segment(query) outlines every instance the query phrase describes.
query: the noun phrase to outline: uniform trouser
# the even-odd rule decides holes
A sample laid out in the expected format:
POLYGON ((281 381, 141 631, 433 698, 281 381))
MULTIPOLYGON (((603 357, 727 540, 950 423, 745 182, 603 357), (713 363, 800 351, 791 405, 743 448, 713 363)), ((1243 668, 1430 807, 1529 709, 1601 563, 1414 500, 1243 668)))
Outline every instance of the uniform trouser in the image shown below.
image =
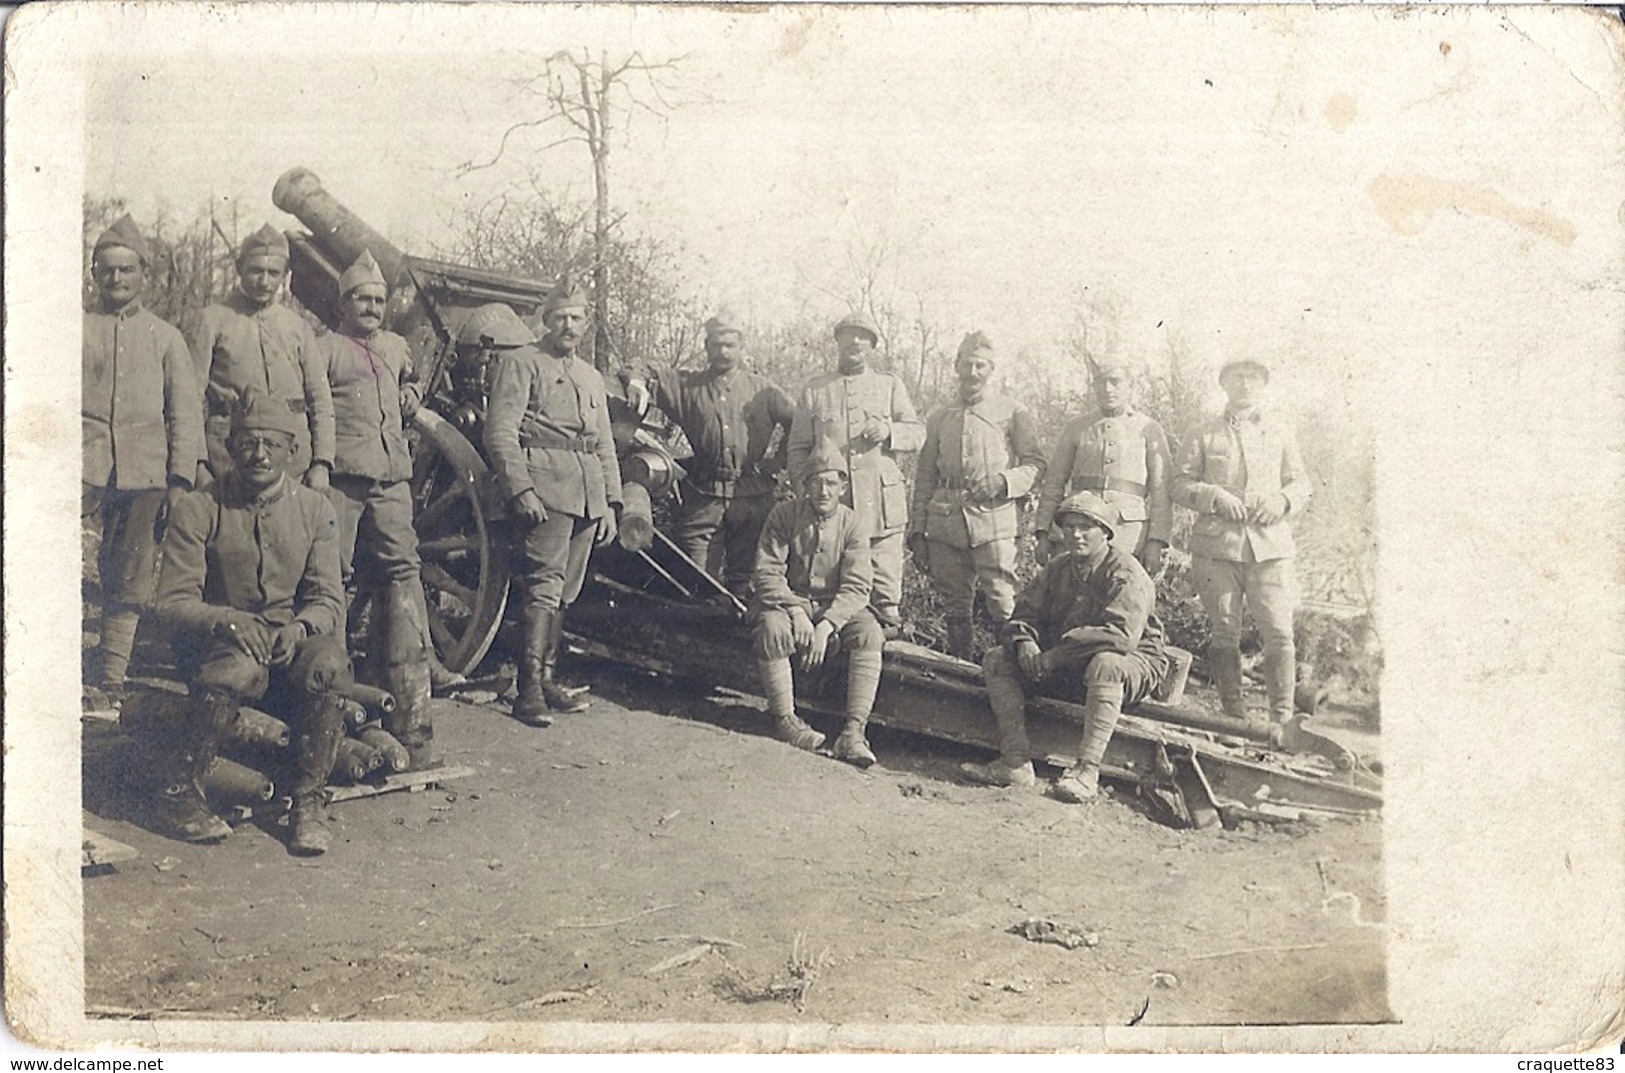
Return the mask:
POLYGON ((374 585, 419 578, 420 563, 413 520, 413 506, 409 481, 381 481, 345 474, 333 474, 327 494, 337 516, 342 575, 346 585, 354 578, 359 565, 359 584, 374 585))
POLYGON ((873 571, 873 585, 869 607, 880 626, 884 628, 901 625, 900 603, 902 596, 902 577, 905 534, 899 531, 872 538, 870 542, 873 571))
POLYGON ((673 539, 686 554, 737 596, 743 597, 748 591, 754 565, 755 552, 762 528, 774 502, 772 494, 726 497, 706 495, 685 484, 683 488, 683 502, 673 526, 673 539))
POLYGON ((103 604, 100 650, 100 684, 114 686, 123 682, 133 650, 135 635, 143 608, 151 603, 156 590, 160 553, 157 525, 167 495, 164 489, 125 490, 82 485, 82 522, 96 517, 101 533, 97 565, 103 604))
MULTIPOLYGON (((1147 698, 1156 685, 1158 676, 1153 664, 1138 652, 1125 654, 1102 652, 1094 654, 1081 669, 1069 669, 1046 676, 1037 687, 1037 693, 1093 709, 1102 706, 1112 709, 1111 723, 1100 736, 1090 711, 1080 752, 1085 761, 1097 764, 1116 719, 1114 714, 1147 698), (1090 742, 1093 734, 1099 741, 1090 742)), ((995 721, 1002 763, 1012 766, 1028 763, 1033 753, 1027 734, 1024 704, 1031 687, 1022 676, 1018 663, 1002 645, 988 651, 983 662, 984 681, 995 721)))
MULTIPOLYGON (((205 436, 208 466, 213 476, 219 478, 231 468, 232 462, 227 445, 230 432, 230 415, 211 414, 205 417, 205 436)), ((312 463, 311 436, 306 415, 301 409, 298 414, 293 455, 286 471, 294 480, 302 480, 312 463)), ((287 405, 286 401, 278 399, 276 405, 287 405)))
POLYGON ((574 516, 555 511, 545 521, 521 531, 517 538, 518 581, 524 606, 556 611, 573 603, 582 590, 597 528, 595 519, 574 516))
POLYGON ((999 625, 1008 620, 1013 610, 1016 589, 1015 562, 1015 542, 1014 537, 993 541, 970 548, 960 548, 940 541, 928 540, 929 568, 932 583, 942 599, 946 616, 967 619, 972 615, 976 585, 980 582, 988 611, 999 625))
MULTIPOLYGON (((789 658, 796 653, 790 615, 786 610, 770 609, 761 612, 754 624, 753 633, 757 659, 772 659, 789 658)), ((883 651, 884 639, 879 626, 867 609, 857 613, 843 625, 837 634, 841 651, 883 651)))
POLYGON ((1296 663, 1292 621, 1297 601, 1297 582, 1291 557, 1248 563, 1197 556, 1192 557, 1192 578, 1209 620, 1211 635, 1209 658, 1224 713, 1236 717, 1245 717, 1239 645, 1244 600, 1258 627, 1264 647, 1264 671, 1271 717, 1283 722, 1292 716, 1296 663))
MULTIPOLYGON (((840 651, 846 654, 846 718, 861 725, 869 719, 879 681, 884 638, 881 629, 868 610, 861 610, 845 623, 837 633, 840 651)), ((754 625, 754 649, 768 702, 769 714, 780 720, 794 716, 792 655, 796 653, 790 613, 779 609, 762 611, 754 625)), ((816 683, 831 666, 828 660, 813 677, 816 683)), ((804 681, 803 689, 812 684, 804 681)))

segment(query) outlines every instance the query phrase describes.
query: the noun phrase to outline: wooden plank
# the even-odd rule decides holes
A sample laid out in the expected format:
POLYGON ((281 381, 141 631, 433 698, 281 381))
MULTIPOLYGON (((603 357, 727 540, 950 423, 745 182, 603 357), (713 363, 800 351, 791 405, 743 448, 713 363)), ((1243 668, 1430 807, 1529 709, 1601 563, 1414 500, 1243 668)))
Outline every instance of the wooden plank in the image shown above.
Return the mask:
POLYGON ((390 775, 375 783, 365 783, 347 786, 330 786, 326 788, 327 802, 331 804, 398 791, 419 792, 447 781, 476 774, 473 768, 457 766, 397 773, 390 775))
POLYGON ((141 855, 136 849, 87 827, 83 829, 82 844, 82 869, 114 864, 118 862, 136 859, 141 855))

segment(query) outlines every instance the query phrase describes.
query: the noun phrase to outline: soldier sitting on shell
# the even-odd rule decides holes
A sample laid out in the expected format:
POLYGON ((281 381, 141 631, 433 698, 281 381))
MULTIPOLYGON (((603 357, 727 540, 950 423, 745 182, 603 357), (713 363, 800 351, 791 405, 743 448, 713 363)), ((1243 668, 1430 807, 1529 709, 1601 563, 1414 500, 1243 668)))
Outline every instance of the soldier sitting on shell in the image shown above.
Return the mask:
POLYGON ((183 495, 175 504, 163 543, 163 562, 155 605, 157 621, 173 633, 177 664, 190 687, 182 716, 159 734, 158 748, 168 759, 155 816, 166 833, 184 841, 207 842, 225 838, 232 829, 209 809, 201 783, 241 705, 269 696, 294 729, 296 754, 288 848, 298 856, 324 853, 331 841, 323 813, 323 792, 344 734, 342 701, 332 690, 350 676, 340 629, 344 615, 335 514, 326 497, 287 476, 303 414, 250 386, 235 409, 227 442, 233 466, 208 488, 183 495))
POLYGON ((752 617, 758 666, 777 736, 800 749, 815 751, 826 740, 795 714, 792 655, 805 675, 816 675, 838 650, 847 652, 845 727, 832 746, 835 757, 865 769, 876 761, 864 735, 880 680, 884 637, 869 608, 873 571, 870 536, 852 509, 841 503, 847 490, 846 463, 836 448, 827 444, 811 452, 806 461, 803 497, 776 505, 767 518, 759 541, 753 585, 752 617))
POLYGON ((1154 614, 1155 585, 1137 558, 1112 544, 1117 516, 1116 508, 1092 492, 1077 492, 1060 503, 1054 521, 1062 536, 1064 553, 1052 559, 1020 595, 1001 637, 1002 646, 989 651, 984 661, 984 681, 997 728, 1000 758, 989 764, 961 764, 961 771, 974 782, 1002 786, 1035 785, 1025 718, 1025 699, 1032 690, 1084 705, 1085 723, 1076 766, 1065 772, 1052 788, 1053 797, 1069 803, 1083 803, 1097 797, 1100 764, 1123 707, 1146 699, 1167 672, 1170 663, 1162 648, 1162 628, 1154 614))

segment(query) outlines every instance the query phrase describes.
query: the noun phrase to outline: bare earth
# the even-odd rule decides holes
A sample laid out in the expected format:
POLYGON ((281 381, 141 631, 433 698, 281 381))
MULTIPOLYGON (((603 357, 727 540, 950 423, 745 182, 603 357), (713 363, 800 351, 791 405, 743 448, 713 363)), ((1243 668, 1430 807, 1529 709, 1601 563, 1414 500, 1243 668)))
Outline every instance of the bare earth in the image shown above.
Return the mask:
POLYGON ((880 730, 871 735, 882 764, 866 773, 771 741, 757 701, 699 696, 609 665, 592 665, 596 704, 544 731, 525 728, 491 708, 437 701, 437 731, 446 761, 477 773, 418 794, 396 793, 334 805, 335 848, 317 861, 289 857, 275 828, 246 825, 221 846, 192 847, 147 832, 120 773, 128 755, 110 728, 86 722, 86 822, 140 851, 140 858, 84 880, 87 1002, 91 1015, 252 1019, 1127 1024, 1143 1011, 1143 1024, 1354 1022, 1387 1020, 1379 824, 1362 821, 1194 832, 1152 822, 1124 788, 1091 808, 1068 807, 1031 792, 981 790, 957 782, 956 762, 977 755, 880 730), (1031 917, 1053 920, 1099 940, 1075 949, 1030 941, 1007 930, 1031 917))

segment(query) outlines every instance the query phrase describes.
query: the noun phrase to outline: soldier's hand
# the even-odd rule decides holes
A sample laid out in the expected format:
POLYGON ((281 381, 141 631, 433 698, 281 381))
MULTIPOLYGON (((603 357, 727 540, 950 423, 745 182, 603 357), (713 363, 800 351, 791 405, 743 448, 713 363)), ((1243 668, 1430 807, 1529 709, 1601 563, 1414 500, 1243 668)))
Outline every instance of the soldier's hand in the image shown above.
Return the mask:
POLYGON ((213 475, 206 462, 201 461, 197 464, 196 473, 193 483, 193 489, 201 489, 206 487, 213 481, 213 475))
POLYGON ((316 491, 324 492, 328 490, 330 484, 329 477, 329 467, 324 463, 314 463, 307 471, 304 478, 305 485, 316 491))
POLYGON ((1214 498, 1213 509, 1221 518, 1229 521, 1238 522, 1245 521, 1247 516, 1247 510, 1242 500, 1230 492, 1220 489, 1214 498))
POLYGON ((995 473, 977 479, 971 489, 973 496, 978 500, 988 502, 1002 501, 1007 498, 1008 486, 1003 473, 995 473))
POLYGON ((1160 540, 1148 539, 1140 554, 1142 564, 1148 573, 1154 575, 1161 569, 1166 548, 1166 543, 1160 540))
POLYGON ((1037 643, 1029 639, 1025 639, 1017 643, 1015 654, 1018 665, 1024 677, 1033 682, 1039 681, 1044 675, 1042 653, 1037 643))
POLYGON ((618 521, 613 507, 597 520, 597 530, 595 538, 595 545, 599 547, 606 546, 615 539, 618 531, 618 521))
POLYGON ((1286 513, 1287 505, 1284 495, 1277 494, 1268 496, 1257 496, 1256 504, 1251 501, 1256 497, 1249 496, 1249 515, 1254 522, 1262 526, 1272 525, 1282 520, 1286 513))
POLYGON ((270 654, 270 664, 276 666, 284 666, 293 660, 298 646, 307 636, 303 623, 296 621, 278 628, 273 635, 270 654))
POLYGON ((908 534, 906 541, 906 545, 916 568, 923 572, 929 573, 929 547, 925 532, 915 531, 908 534))
POLYGON ((645 415, 650 405, 650 395, 646 383, 641 379, 630 379, 626 387, 626 400, 640 418, 645 415))
POLYGON ((790 620, 793 643, 797 651, 805 651, 812 643, 815 629, 810 617, 803 609, 797 608, 790 613, 790 620))
POLYGON ((404 426, 410 426, 416 413, 421 405, 422 396, 421 391, 415 383, 409 387, 401 389, 399 403, 404 426))
POLYGON ((534 489, 526 489, 513 500, 513 513, 515 518, 529 528, 547 521, 547 512, 539 496, 534 489))
POLYGON ((810 673, 819 669, 824 663, 831 639, 834 635, 834 627, 826 620, 821 620, 814 627, 811 642, 802 654, 802 667, 804 671, 810 673))
POLYGON ((858 435, 877 445, 883 444, 891 435, 890 421, 883 417, 870 417, 859 431, 858 435))
POLYGON ((272 654, 273 638, 271 629, 256 616, 249 613, 233 611, 218 622, 214 630, 215 636, 232 644, 258 663, 264 665, 269 663, 272 654))

